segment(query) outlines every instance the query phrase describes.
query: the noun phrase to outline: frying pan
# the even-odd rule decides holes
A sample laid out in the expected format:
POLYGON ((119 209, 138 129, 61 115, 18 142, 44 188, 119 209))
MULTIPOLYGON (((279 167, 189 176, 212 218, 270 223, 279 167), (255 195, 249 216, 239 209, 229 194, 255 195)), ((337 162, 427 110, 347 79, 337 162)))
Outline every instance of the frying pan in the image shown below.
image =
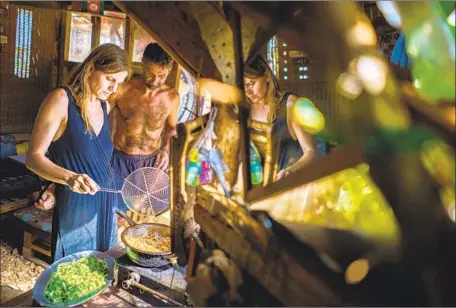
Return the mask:
POLYGON ((159 267, 170 264, 169 258, 172 254, 171 250, 163 252, 148 252, 131 246, 126 239, 127 236, 132 237, 140 236, 153 230, 152 232, 157 232, 162 235, 167 237, 170 232, 170 226, 156 223, 148 223, 136 224, 130 217, 118 209, 116 213, 127 221, 131 225, 123 231, 121 235, 122 242, 125 244, 127 254, 130 260, 139 265, 145 267, 159 267))

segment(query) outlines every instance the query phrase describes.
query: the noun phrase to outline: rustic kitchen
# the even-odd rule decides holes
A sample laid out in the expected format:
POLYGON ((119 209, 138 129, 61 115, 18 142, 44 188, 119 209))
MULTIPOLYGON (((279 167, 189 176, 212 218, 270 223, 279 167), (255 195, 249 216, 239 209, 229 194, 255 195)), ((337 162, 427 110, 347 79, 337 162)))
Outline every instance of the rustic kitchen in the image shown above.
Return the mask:
POLYGON ((1 307, 82 306, 125 307, 234 306, 455 306, 454 288, 456 280, 455 165, 455 2, 347 1, 283 2, 227 1, 1 1, 0 6, 0 134, 1 140, 0 179, 1 307), (85 89, 78 92, 78 79, 92 91, 100 110, 91 113, 84 105, 85 89), (65 96, 68 108, 58 106, 55 92, 65 96), (91 120, 100 117, 99 134, 91 120), (113 58, 117 69, 105 69, 113 58), (96 75, 107 79, 95 86, 96 75), (65 113, 64 121, 59 119, 60 108, 65 113), (80 162, 81 154, 91 158, 80 162))

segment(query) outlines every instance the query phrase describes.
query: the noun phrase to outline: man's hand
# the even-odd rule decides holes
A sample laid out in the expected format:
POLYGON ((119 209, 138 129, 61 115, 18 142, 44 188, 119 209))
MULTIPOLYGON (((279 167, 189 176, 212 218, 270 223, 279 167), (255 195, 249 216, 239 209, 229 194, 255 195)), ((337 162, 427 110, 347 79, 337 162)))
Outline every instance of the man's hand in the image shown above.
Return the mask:
POLYGON ((199 234, 201 229, 200 225, 197 223, 195 221, 193 217, 192 217, 184 221, 184 238, 188 238, 192 237, 193 234, 199 234))
POLYGON ((154 167, 162 170, 166 170, 169 164, 169 153, 167 150, 161 149, 157 155, 154 165, 154 167))
POLYGON ((56 200, 55 193, 53 188, 49 187, 34 204, 34 206, 40 209, 45 210, 49 210, 53 209, 56 205, 56 200))

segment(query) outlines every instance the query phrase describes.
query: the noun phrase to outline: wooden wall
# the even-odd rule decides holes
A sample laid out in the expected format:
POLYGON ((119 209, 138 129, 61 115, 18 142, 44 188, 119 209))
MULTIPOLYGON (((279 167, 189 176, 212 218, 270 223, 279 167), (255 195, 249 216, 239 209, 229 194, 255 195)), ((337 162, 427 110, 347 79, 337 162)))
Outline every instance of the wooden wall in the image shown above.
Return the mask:
MULTIPOLYGON (((18 6, 11 2, 8 5, 8 15, 1 17, 1 22, 4 27, 4 31, 8 37, 8 41, 6 45, 2 45, 0 57, 1 57, 0 97, 1 101, 0 116, 0 133, 27 133, 31 132, 38 109, 47 92, 55 86, 57 76, 58 34, 61 17, 61 13, 55 11, 38 9, 27 7, 21 7, 32 11, 33 17, 32 38, 30 68, 30 74, 29 78, 20 78, 14 75, 14 64, 17 10, 18 6)), ((6 3, 2 1, 2 6, 6 3)))

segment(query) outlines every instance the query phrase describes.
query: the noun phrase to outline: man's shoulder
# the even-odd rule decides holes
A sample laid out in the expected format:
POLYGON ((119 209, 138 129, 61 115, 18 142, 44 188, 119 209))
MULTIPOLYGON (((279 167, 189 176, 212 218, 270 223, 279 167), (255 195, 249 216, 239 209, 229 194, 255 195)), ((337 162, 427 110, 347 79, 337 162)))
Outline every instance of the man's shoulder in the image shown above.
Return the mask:
POLYGON ((143 82, 142 78, 138 77, 133 77, 129 82, 125 84, 126 86, 127 87, 131 89, 132 88, 141 88, 139 87, 143 86, 143 82))
POLYGON ((172 100, 178 98, 179 96, 179 95, 178 91, 174 88, 167 85, 164 86, 167 86, 163 88, 161 92, 163 94, 161 95, 166 95, 168 99, 172 100))

